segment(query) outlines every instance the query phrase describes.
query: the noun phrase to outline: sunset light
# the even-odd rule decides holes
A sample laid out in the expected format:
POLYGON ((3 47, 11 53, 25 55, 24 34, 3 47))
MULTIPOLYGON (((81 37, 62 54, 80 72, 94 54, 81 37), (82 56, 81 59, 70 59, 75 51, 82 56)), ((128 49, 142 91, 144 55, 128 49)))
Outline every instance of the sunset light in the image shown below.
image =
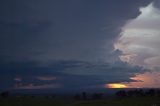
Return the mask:
POLYGON ((103 106, 160 106, 160 23, 160 0, 0 0, 0 106, 24 105, 37 106, 42 105, 46 106, 51 105, 60 106, 79 106, 83 105, 88 106, 96 105, 103 106))
POLYGON ((128 87, 124 84, 112 83, 114 84, 107 84, 106 87, 109 88, 126 88, 128 87))

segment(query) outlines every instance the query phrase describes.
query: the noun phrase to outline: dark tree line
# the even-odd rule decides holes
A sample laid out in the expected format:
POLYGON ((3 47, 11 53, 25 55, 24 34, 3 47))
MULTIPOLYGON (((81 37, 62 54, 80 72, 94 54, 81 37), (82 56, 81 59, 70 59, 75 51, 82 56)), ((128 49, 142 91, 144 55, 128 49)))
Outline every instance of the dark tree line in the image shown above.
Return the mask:
MULTIPOLYGON (((150 89, 146 90, 140 89, 135 89, 133 90, 121 90, 116 92, 115 95, 117 97, 136 97, 151 96, 159 96, 160 98, 160 89, 150 89)), ((74 99, 79 100, 90 100, 88 99, 95 100, 100 99, 104 99, 107 97, 103 96, 106 94, 100 93, 96 93, 90 94, 90 95, 85 92, 80 93, 82 94, 76 94, 74 97, 74 99)))
POLYGON ((79 100, 86 100, 91 99, 95 100, 98 99, 102 99, 103 97, 103 93, 94 93, 90 95, 89 96, 86 92, 82 92, 82 94, 76 94, 74 97, 74 99, 79 100))
MULTIPOLYGON (((148 96, 159 96, 160 98, 160 89, 150 89, 146 90, 140 89, 135 89, 133 90, 121 90, 115 93, 116 96, 119 97, 133 97, 148 96)), ((90 94, 90 95, 85 92, 80 93, 82 94, 76 94, 74 97, 74 99, 79 100, 86 100, 93 99, 91 100, 101 99, 105 99, 105 97, 103 93, 96 93, 90 94)), ((8 91, 4 91, 0 93, 0 97, 1 97, 5 98, 10 96, 10 92, 8 91)), ((53 96, 46 96, 46 98, 55 98, 55 95, 51 95, 53 96)))
POLYGON ((160 90, 152 89, 146 90, 139 89, 141 90, 139 90, 135 89, 137 90, 132 90, 124 91, 126 90, 121 90, 117 92, 116 91, 116 96, 121 97, 126 97, 124 96, 132 97, 145 96, 160 96, 160 90))

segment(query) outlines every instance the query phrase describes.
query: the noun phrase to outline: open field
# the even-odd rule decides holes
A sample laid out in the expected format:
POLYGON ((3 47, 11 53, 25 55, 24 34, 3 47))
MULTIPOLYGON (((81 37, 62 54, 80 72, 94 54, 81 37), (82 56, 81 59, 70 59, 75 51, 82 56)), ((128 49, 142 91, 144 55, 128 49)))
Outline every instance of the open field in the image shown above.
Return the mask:
POLYGON ((116 98, 101 100, 88 100, 84 101, 80 100, 62 100, 50 98, 40 97, 33 97, 35 98, 29 97, 11 97, 9 98, 1 98, 0 101, 0 106, 160 106, 160 97, 134 97, 126 98, 128 97, 122 98, 116 98))

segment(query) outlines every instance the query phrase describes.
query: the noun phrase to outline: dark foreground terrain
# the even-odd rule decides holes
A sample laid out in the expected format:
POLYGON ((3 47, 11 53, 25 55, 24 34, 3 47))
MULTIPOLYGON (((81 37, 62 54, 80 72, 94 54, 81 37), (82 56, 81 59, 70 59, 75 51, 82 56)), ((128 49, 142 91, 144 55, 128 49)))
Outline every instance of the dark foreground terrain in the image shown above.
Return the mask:
POLYGON ((150 96, 146 97, 130 97, 118 98, 114 98, 99 100, 70 100, 61 100, 57 98, 53 98, 39 97, 16 97, 0 98, 0 106, 160 106, 160 97, 153 97, 150 96))

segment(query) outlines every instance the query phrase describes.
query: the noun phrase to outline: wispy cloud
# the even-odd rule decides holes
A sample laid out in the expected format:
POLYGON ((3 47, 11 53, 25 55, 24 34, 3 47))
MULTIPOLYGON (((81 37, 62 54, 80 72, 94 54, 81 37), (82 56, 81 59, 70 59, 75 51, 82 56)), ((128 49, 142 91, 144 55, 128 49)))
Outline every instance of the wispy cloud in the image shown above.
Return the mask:
POLYGON ((18 82, 21 82, 22 80, 22 78, 20 77, 15 77, 14 80, 18 82))
POLYGON ((54 76, 37 76, 36 79, 45 81, 49 81, 56 80, 58 78, 54 76))
POLYGON ((55 88, 59 88, 63 86, 60 84, 37 84, 29 83, 31 84, 26 84, 18 83, 20 84, 15 84, 15 87, 13 88, 18 89, 42 89, 55 88))

